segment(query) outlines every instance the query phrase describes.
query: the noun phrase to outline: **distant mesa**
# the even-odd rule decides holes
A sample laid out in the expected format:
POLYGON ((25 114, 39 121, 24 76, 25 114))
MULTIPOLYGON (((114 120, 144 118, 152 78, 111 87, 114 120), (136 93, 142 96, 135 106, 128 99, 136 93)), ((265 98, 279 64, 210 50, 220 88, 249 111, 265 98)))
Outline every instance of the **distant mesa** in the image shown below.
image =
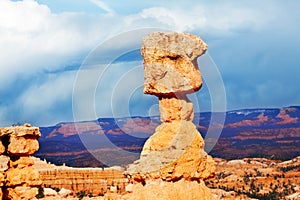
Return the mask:
MULTIPOLYGON (((211 113, 207 112, 199 113, 195 113, 194 120, 197 128, 207 143, 218 141, 210 153, 215 157, 220 157, 226 159, 235 159, 249 157, 263 157, 275 159, 286 160, 299 156, 300 148, 300 124, 299 120, 300 114, 300 107, 290 107, 277 109, 245 109, 226 112, 226 120, 220 138, 215 139, 206 134, 209 127, 211 113), (286 123, 282 123, 284 120, 280 117, 285 109, 285 113, 286 119, 293 119, 286 123)), ((105 137, 117 147, 130 152, 140 153, 144 144, 148 137, 154 133, 155 129, 161 122, 149 117, 136 117, 133 119, 129 118, 122 118, 122 123, 118 123, 112 118, 98 119, 97 121, 85 122, 80 122, 81 125, 86 124, 85 129, 79 129, 84 132, 79 132, 77 129, 72 132, 65 128, 61 129, 62 126, 67 126, 76 127, 75 123, 61 123, 55 126, 49 127, 39 127, 42 135, 39 139, 40 145, 40 150, 34 154, 42 159, 46 159, 58 165, 65 163, 70 166, 82 167, 91 166, 105 167, 90 153, 97 154, 107 154, 107 149, 101 151, 102 146, 96 146, 92 149, 87 149, 78 135, 85 134, 95 136, 101 140, 101 137, 105 137), (99 128, 105 134, 95 135, 96 130, 94 124, 98 124, 99 128), (90 123, 93 126, 89 127, 90 123)), ((132 162, 126 158, 118 157, 121 166, 132 162)), ((111 153, 115 150, 111 148, 111 153)), ((131 159, 134 161, 137 157, 131 159)))
POLYGON ((280 109, 280 111, 278 115, 276 116, 282 120, 283 121, 276 122, 279 124, 294 124, 298 123, 299 118, 297 117, 292 117, 288 114, 291 113, 292 113, 296 111, 296 109, 294 108, 283 108, 285 109, 280 109))
POLYGON ((231 123, 226 125, 226 127, 230 128, 234 128, 246 126, 259 126, 264 124, 262 123, 265 123, 269 121, 269 118, 266 116, 264 116, 264 113, 260 113, 262 114, 258 115, 256 120, 244 120, 237 122, 231 123))

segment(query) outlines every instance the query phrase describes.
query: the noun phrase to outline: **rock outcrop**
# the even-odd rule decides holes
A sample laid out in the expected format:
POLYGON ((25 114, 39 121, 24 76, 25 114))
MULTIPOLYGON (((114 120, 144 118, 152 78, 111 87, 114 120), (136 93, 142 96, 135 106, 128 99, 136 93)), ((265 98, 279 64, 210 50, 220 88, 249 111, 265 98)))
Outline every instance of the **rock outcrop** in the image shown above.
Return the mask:
POLYGON ((254 198, 259 199, 300 199, 297 193, 300 194, 300 156, 287 161, 273 160, 262 158, 246 158, 235 160, 226 160, 219 158, 214 158, 216 165, 215 177, 206 181, 207 186, 215 189, 211 192, 216 196, 216 199, 241 199, 245 200, 254 198), (296 198, 289 198, 294 197, 296 198))
POLYGON ((23 125, 25 126, 17 126, 5 128, 0 129, 0 136, 1 142, 0 146, 1 152, 1 160, 7 160, 7 166, 4 166, 4 171, 0 173, 1 189, 2 187, 1 198, 3 194, 3 199, 31 199, 35 197, 38 191, 37 187, 42 184, 39 179, 39 175, 33 166, 34 162, 30 156, 37 151, 39 147, 38 140, 37 140, 40 135, 39 128, 33 127, 28 124, 23 125))
POLYGON ((117 187, 121 191, 125 191, 125 187, 128 183, 128 179, 124 175, 123 170, 113 169, 108 168, 104 169, 100 168, 77 168, 58 166, 53 167, 44 167, 38 170, 40 176, 40 180, 42 180, 44 187, 60 188, 64 188, 70 190, 75 194, 82 191, 86 192, 88 194, 99 195, 103 195, 109 191, 111 187, 117 187))
POLYGON ((200 89, 202 85, 202 81, 199 69, 197 63, 197 58, 206 51, 207 46, 199 37, 183 33, 152 33, 143 39, 143 45, 141 52, 144 58, 145 80, 144 89, 144 93, 155 95, 159 98, 160 118, 162 124, 156 128, 155 133, 146 142, 143 148, 140 159, 129 166, 126 172, 128 176, 134 183, 132 187, 132 193, 125 196, 126 199, 213 199, 211 192, 204 184, 204 180, 208 179, 214 172, 214 160, 204 150, 204 141, 192 122, 194 115, 193 105, 186 95, 200 89))

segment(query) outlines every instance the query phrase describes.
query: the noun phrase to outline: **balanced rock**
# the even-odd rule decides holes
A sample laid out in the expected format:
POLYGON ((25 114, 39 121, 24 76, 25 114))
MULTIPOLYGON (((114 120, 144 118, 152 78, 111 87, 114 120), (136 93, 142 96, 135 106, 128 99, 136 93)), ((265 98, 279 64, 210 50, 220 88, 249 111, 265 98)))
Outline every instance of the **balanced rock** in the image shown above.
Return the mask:
POLYGON ((141 153, 140 159, 128 166, 126 173, 133 183, 132 189, 132 193, 127 194, 125 199, 137 199, 144 200, 153 199, 172 200, 183 199, 187 200, 202 199, 214 199, 209 189, 205 186, 204 181, 213 175, 215 168, 213 159, 204 150, 204 141, 192 121, 194 117, 194 111, 192 102, 185 96, 200 89, 202 85, 202 80, 196 59, 206 51, 207 46, 199 37, 184 33, 154 33, 144 38, 141 52, 144 58, 145 80, 144 89, 144 93, 155 95, 159 98, 160 119, 162 124, 156 128, 155 132, 146 142, 141 153))
POLYGON ((177 93, 192 93, 200 89, 202 85, 202 79, 198 68, 197 59, 200 55, 204 54, 207 49, 207 45, 199 37, 185 33, 164 33, 156 32, 158 33, 153 33, 144 38, 141 52, 144 59, 144 67, 145 71, 144 75, 145 79, 144 88, 144 93, 155 95, 177 93))

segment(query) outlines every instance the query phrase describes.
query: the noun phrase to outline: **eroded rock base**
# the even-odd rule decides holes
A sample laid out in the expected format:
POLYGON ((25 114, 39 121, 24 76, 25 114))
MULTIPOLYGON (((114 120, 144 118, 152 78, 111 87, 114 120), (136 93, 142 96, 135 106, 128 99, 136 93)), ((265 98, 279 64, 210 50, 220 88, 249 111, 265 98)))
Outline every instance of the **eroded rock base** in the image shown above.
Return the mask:
POLYGON ((213 200, 213 198, 210 189, 206 187, 203 181, 198 182, 196 181, 187 181, 182 179, 182 180, 175 182, 168 182, 160 180, 147 180, 145 185, 139 184, 133 184, 133 192, 122 197, 125 200, 137 200, 135 199, 144 200, 151 200, 155 199, 166 200, 194 200, 198 199, 205 200, 213 200))
POLYGON ((160 178, 166 181, 176 181, 183 178, 187 180, 203 180, 209 178, 215 170, 213 158, 204 151, 204 142, 200 134, 193 123, 189 121, 175 121, 170 123, 164 123, 157 127, 155 134, 148 139, 145 144, 141 154, 141 158, 129 166, 127 170, 128 175, 133 179, 140 182, 143 182, 148 179, 156 179, 160 178))

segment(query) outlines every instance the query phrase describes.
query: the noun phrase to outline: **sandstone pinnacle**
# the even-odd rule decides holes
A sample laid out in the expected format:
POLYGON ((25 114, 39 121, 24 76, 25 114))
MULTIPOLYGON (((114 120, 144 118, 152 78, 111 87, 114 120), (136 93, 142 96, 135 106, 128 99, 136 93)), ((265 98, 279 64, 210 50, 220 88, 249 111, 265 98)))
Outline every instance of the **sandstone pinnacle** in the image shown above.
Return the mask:
POLYGON ((197 36, 185 33, 163 33, 159 32, 150 34, 144 38, 141 53, 144 58, 144 93, 154 95, 158 97, 159 103, 161 125, 156 128, 155 132, 146 142, 141 153, 140 159, 129 165, 127 171, 128 177, 135 181, 132 187, 132 193, 127 195, 126 199, 167 199, 213 199, 209 189, 205 186, 204 181, 213 175, 215 170, 213 158, 204 151, 204 141, 196 127, 192 122, 194 115, 193 105, 186 95, 194 92, 200 89, 202 85, 202 80, 196 59, 207 51, 207 45, 197 36), (162 196, 161 190, 165 191, 162 196))

